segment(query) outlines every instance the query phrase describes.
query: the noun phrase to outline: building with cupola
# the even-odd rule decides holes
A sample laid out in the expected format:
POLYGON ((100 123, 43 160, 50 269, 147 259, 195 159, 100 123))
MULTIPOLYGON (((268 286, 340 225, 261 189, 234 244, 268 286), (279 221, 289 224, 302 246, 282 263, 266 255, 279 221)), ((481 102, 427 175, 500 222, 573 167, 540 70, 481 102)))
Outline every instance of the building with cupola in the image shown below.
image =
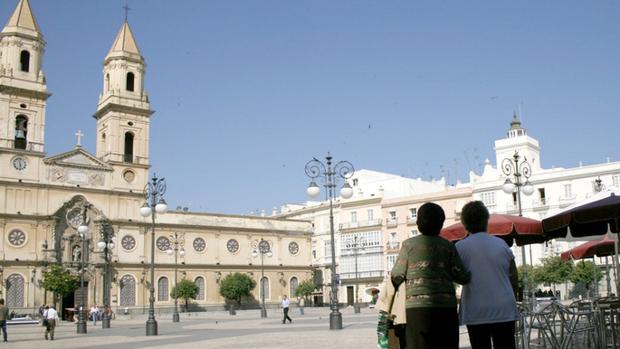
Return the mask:
MULTIPOLYGON (((46 154, 46 106, 53 101, 47 86, 42 64, 46 43, 29 0, 19 0, 0 34, 0 173, 0 298, 5 298, 8 306, 17 313, 33 313, 40 305, 52 303, 52 296, 42 286, 43 274, 53 264, 62 266, 77 276, 84 269, 84 306, 109 304, 113 310, 143 313, 148 306, 150 284, 154 287, 155 308, 164 312, 174 304, 170 294, 175 278, 175 257, 168 254, 176 248, 184 252, 177 255, 178 280, 187 279, 195 282, 199 291, 194 304, 199 308, 221 308, 225 302, 219 292, 219 282, 228 275, 237 272, 249 275, 258 285, 246 303, 257 307, 263 294, 268 307, 279 303, 283 294, 294 294, 298 284, 312 278, 311 259, 311 222, 302 220, 192 212, 180 210, 157 214, 156 223, 140 215, 140 208, 145 202, 145 187, 154 175, 149 153, 150 135, 151 120, 155 115, 151 108, 146 88, 146 61, 128 22, 122 23, 116 37, 110 36, 112 46, 103 60, 103 75, 91 77, 102 80, 100 97, 92 102, 95 107, 92 133, 96 134, 96 149, 92 152, 81 145, 82 133, 78 131, 75 147, 59 154, 46 154), (77 233, 80 226, 88 227, 86 234, 77 233), (151 261, 154 266, 154 278, 149 277, 151 261), (259 241, 264 241, 260 250, 267 253, 257 253, 259 241)), ((78 305, 82 294, 79 289, 61 299, 64 317, 70 315, 65 311, 78 305)), ((68 134, 53 137, 74 137, 68 134)))

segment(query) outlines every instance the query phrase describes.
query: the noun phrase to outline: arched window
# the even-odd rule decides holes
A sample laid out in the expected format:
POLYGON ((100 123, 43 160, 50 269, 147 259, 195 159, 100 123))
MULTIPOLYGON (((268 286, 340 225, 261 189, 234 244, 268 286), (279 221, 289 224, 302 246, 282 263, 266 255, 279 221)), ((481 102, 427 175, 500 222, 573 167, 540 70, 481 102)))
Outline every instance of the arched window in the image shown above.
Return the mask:
POLYGON ((6 305, 9 309, 16 308, 20 308, 24 307, 24 278, 19 274, 11 274, 6 281, 6 305))
POLYGON ((161 277, 158 281, 158 291, 157 300, 160 301, 168 301, 169 299, 169 285, 167 277, 161 277))
POLYGON ((135 278, 131 275, 127 274, 122 277, 120 281, 120 306, 135 306, 136 302, 136 283, 135 278))
POLYGON ((198 292, 197 295, 196 300, 204 300, 205 298, 205 285, 204 278, 202 277, 197 277, 194 282, 198 288, 198 292))
POLYGON ((266 276, 261 279, 260 286, 261 284, 259 298, 260 296, 262 300, 262 296, 264 293, 265 299, 269 299, 270 298, 269 293, 270 292, 269 287, 269 280, 266 276))
POLYGON ((130 72, 126 74, 126 90, 129 91, 134 91, 134 87, 135 77, 134 73, 130 72))
POLYGON ((17 115, 15 125, 15 130, 14 147, 17 149, 26 149, 27 142, 28 124, 28 118, 23 115, 17 115))
POLYGON ((290 298, 298 296, 296 294, 299 282, 297 277, 292 277, 290 281, 290 298))
POLYGON ((30 60, 30 54, 28 51, 24 50, 20 52, 20 70, 24 72, 29 72, 30 60))
POLYGON ((130 132, 126 132, 124 142, 125 140, 124 147, 124 162, 131 163, 133 162, 133 155, 134 135, 130 132))
POLYGON ((109 91, 110 89, 110 78, 109 74, 110 73, 106 74, 105 78, 105 82, 104 91, 109 91))

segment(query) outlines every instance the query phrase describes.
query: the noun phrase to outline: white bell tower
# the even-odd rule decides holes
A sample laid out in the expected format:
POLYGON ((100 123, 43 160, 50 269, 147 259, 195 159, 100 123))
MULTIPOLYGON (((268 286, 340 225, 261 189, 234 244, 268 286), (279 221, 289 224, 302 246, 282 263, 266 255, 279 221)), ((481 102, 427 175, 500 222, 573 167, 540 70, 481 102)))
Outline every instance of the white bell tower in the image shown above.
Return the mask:
POLYGON ((44 134, 46 102, 49 96, 42 68, 42 60, 45 46, 45 42, 37 22, 33 14, 28 0, 20 0, 15 10, 0 34, 0 148, 13 149, 43 154, 44 150, 44 134))
MULTIPOLYGON (((149 166, 149 138, 150 118, 153 112, 150 108, 148 97, 144 87, 144 78, 146 64, 135 41, 134 36, 126 20, 120 29, 112 46, 104 61, 103 76, 103 89, 99 99, 97 111, 94 115, 97 121, 96 157, 119 169, 123 180, 129 183, 141 182, 148 179, 147 175, 149 166)), ((114 181, 119 184, 124 182, 117 182, 118 178, 114 181)))

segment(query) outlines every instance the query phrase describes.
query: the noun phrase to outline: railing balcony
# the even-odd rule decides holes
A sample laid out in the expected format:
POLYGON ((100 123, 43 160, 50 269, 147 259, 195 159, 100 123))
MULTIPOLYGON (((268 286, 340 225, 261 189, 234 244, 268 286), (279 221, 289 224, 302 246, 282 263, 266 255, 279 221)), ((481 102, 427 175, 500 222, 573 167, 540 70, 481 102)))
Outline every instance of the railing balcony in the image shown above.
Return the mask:
MULTIPOLYGON (((385 271, 381 270, 377 270, 365 271, 359 270, 357 274, 358 279, 359 278, 376 278, 383 277, 385 271)), ((345 279, 349 280, 357 278, 356 277, 356 273, 354 272, 347 272, 343 273, 340 273, 340 277, 343 281, 345 279)))
POLYGON ((400 242, 390 242, 392 243, 387 243, 385 247, 386 249, 386 250, 390 251, 399 250, 400 248, 400 242))
POLYGON ((133 155, 131 154, 124 154, 123 159, 124 162, 127 163, 133 163, 133 155))
POLYGON ((361 227, 365 227, 372 226, 381 225, 381 219, 374 219, 372 220, 361 221, 353 222, 340 223, 339 227, 341 230, 358 228, 361 227))
POLYGON ((408 218, 407 216, 407 225, 413 225, 417 224, 417 217, 413 217, 409 216, 408 218))
POLYGON ((393 227, 398 225, 398 222, 396 217, 389 217, 391 218, 386 218, 386 226, 389 227, 393 227))

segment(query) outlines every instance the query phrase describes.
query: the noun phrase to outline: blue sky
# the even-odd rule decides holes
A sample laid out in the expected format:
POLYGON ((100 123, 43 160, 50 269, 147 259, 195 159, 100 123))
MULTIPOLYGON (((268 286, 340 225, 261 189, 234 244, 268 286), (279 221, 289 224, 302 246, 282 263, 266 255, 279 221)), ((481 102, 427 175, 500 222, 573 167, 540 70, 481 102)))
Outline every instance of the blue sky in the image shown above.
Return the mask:
MULTIPOLYGON (((146 84, 155 113, 151 126, 151 168, 168 181, 167 199, 172 207, 181 205, 202 211, 243 214, 289 202, 303 202, 308 181, 303 168, 307 160, 332 152, 336 160, 347 159, 357 167, 427 179, 447 175, 452 183, 456 175, 463 179, 487 157, 494 159, 493 140, 504 136, 513 112, 520 107, 525 128, 541 142, 543 167, 568 167, 620 159, 618 139, 620 108, 620 1, 341 1, 131 0, 129 21, 148 66, 146 84)), ((46 149, 49 156, 73 148, 75 131, 80 128, 86 135, 85 148, 95 153, 95 121, 92 117, 102 85, 102 62, 123 20, 122 0, 30 0, 47 42, 44 68, 52 95, 47 104, 46 149)), ((18 0, 0 1, 0 17, 6 22, 18 0)))

